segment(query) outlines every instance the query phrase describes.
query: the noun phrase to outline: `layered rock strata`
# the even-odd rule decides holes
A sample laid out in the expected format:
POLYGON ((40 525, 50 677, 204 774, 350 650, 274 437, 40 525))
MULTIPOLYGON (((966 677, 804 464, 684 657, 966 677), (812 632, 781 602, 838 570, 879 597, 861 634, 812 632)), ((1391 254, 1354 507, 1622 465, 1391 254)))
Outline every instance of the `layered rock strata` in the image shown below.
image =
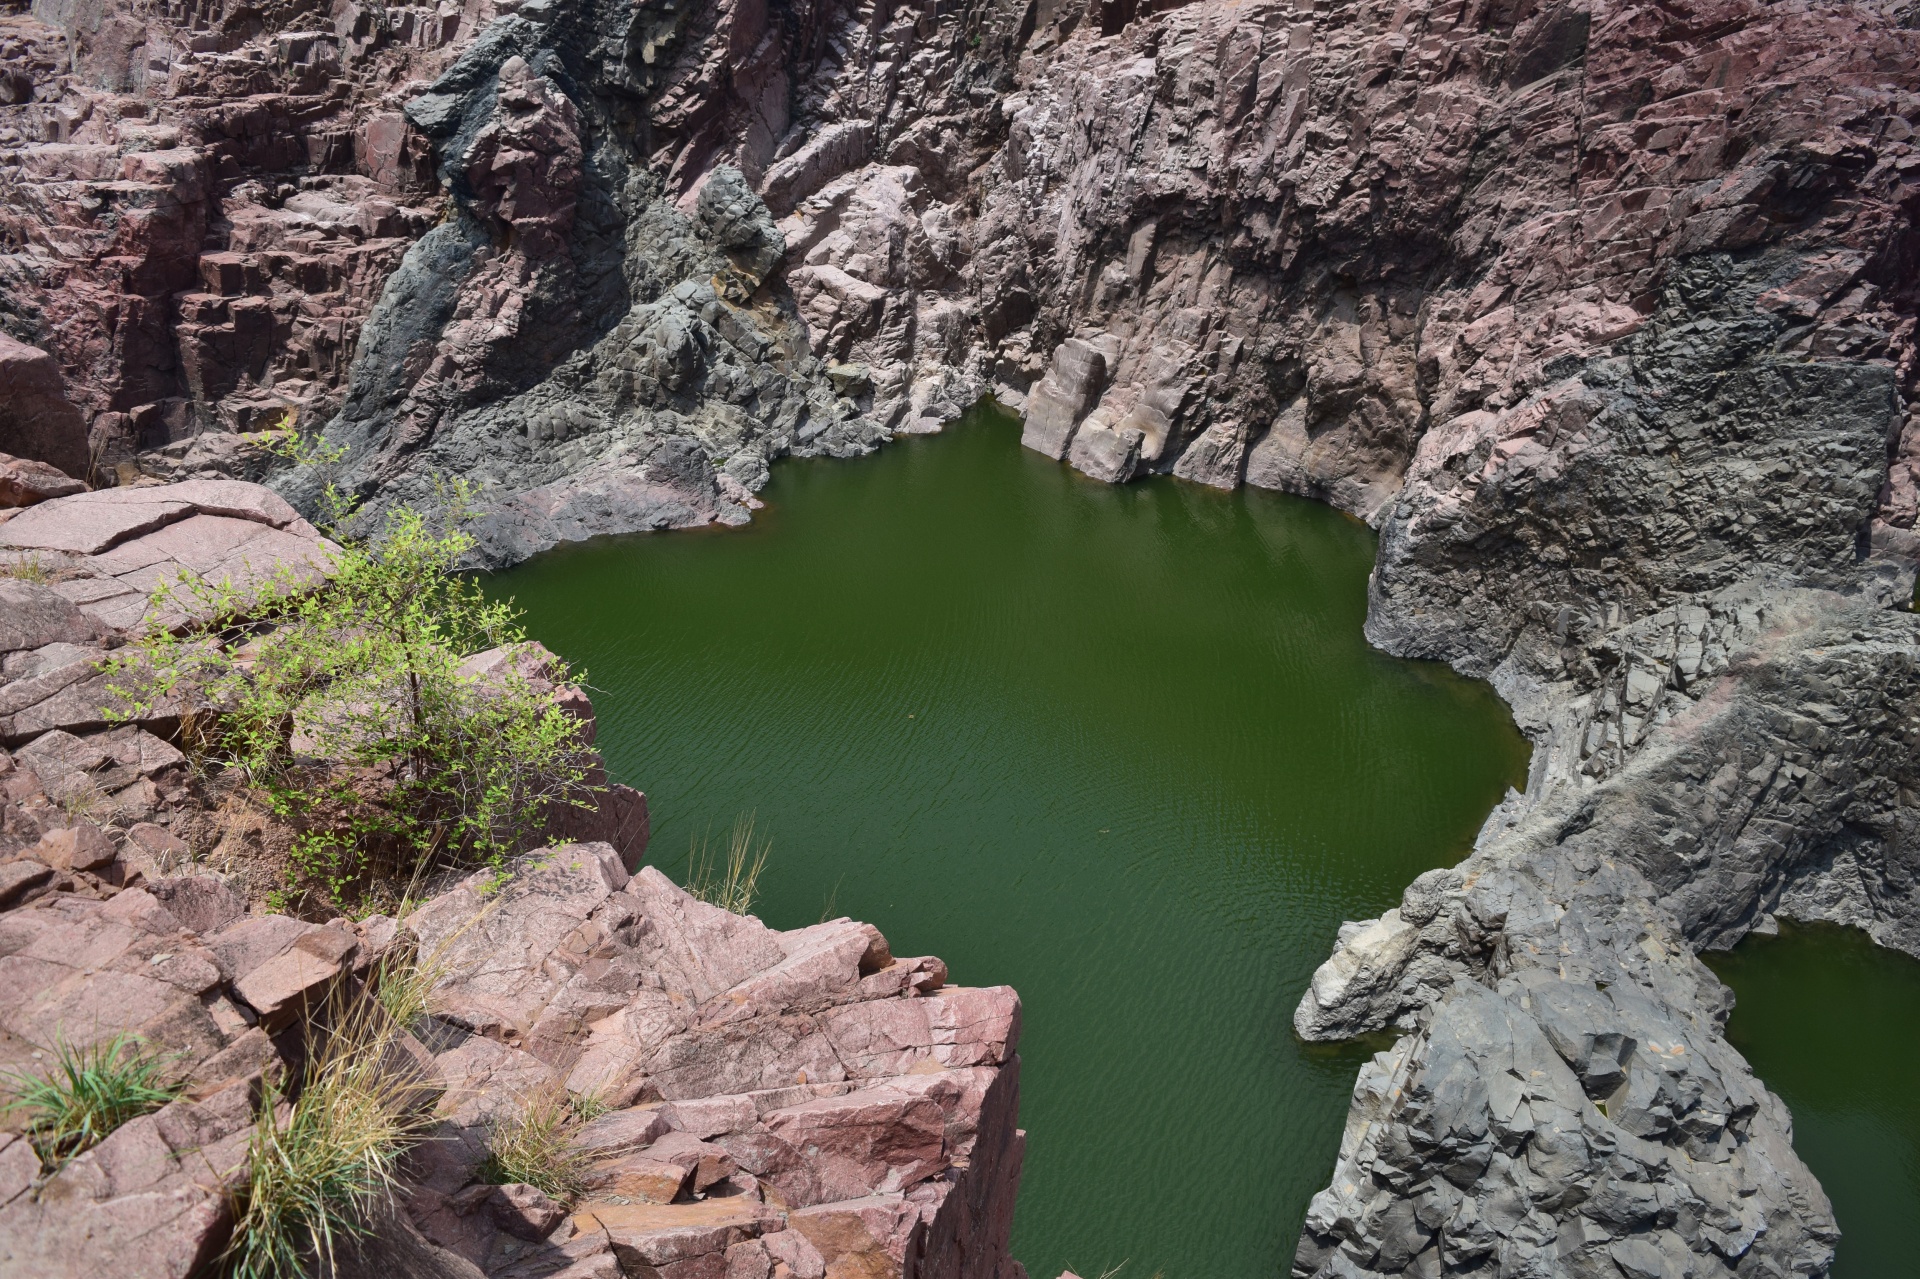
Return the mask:
MULTIPOLYGON (((449 887, 406 918, 313 921, 250 911, 243 850, 228 847, 183 754, 164 738, 181 707, 110 727, 103 660, 132 627, 184 616, 156 588, 185 574, 245 591, 274 576, 317 581, 338 552, 268 489, 235 480, 204 480, 61 496, 12 512, 0 529, 0 595, 6 746, 0 749, 0 1071, 41 1075, 60 1055, 132 1034, 184 1090, 178 1100, 123 1125, 76 1159, 44 1163, 16 1110, 0 1129, 0 1272, 41 1275, 119 1274, 187 1279, 210 1272, 227 1241, 265 1081, 294 1082, 333 995, 356 988, 397 945, 422 958, 433 978, 426 1014, 389 1051, 432 1123, 407 1156, 403 1193, 341 1259, 336 1273, 587 1279, 722 1274, 768 1279, 914 1274, 1009 1279, 1024 1273, 1005 1255, 1025 1136, 1017 1128, 1019 1001, 1011 989, 950 987, 939 959, 894 957, 877 929, 843 919, 784 933, 698 901, 640 862, 647 834, 644 796, 620 786, 564 830, 616 841, 566 843, 449 887), (586 1187, 572 1203, 484 1177, 495 1134, 531 1108, 587 1101, 603 1112, 569 1138, 586 1187)), ((509 663, 550 684, 544 651, 532 645, 477 655, 466 665, 478 679, 509 663)), ((576 688, 549 691, 591 724, 592 710, 576 688)))
MULTIPOLYGON (((425 1016, 393 1049, 433 1121, 408 1157, 401 1201, 341 1272, 381 1274, 402 1254, 409 1274, 584 1279, 643 1274, 823 1279, 826 1274, 996 1276, 1024 1274, 1005 1254, 1025 1135, 1016 1129, 1019 1003, 1010 988, 952 988, 938 959, 895 959, 876 929, 843 919, 783 934, 696 901, 649 867, 631 876, 610 844, 563 844, 521 864, 503 889, 490 871, 432 900, 409 918, 317 923, 247 911, 245 899, 158 827, 134 828, 121 847, 97 826, 56 827, 0 864, 0 1067, 43 1071, 58 1045, 81 1048, 129 1031, 164 1053, 185 1094, 60 1167, 46 1169, 24 1134, 0 1129, 0 1269, 18 1274, 188 1278, 205 1272, 225 1245, 263 1076, 286 1080, 298 1071, 310 1017, 336 986, 358 980, 399 941, 416 946, 444 971, 425 1016), (496 1185, 481 1179, 493 1132, 527 1107, 590 1096, 608 1109, 570 1137, 588 1188, 569 1206, 525 1185, 496 1185)), ((26 752, 0 758, 11 814, 33 821, 37 759, 26 752)))
MULTIPOLYGON (((1492 678, 1537 747, 1526 792, 1501 806, 1459 872, 1417 883, 1397 912, 1348 930, 1295 1019, 1309 1037, 1396 1025, 1407 1037, 1364 1077, 1334 1183, 1311 1212, 1296 1268, 1311 1273, 1819 1273, 1834 1235, 1824 1199, 1786 1147, 1787 1117, 1720 1037, 1727 995, 1691 954, 1785 915, 1849 922, 1913 951, 1912 624, 1914 428, 1920 28, 1910 4, 1279 3, 981 0, 956 5, 532 4, 469 11, 402 38, 409 11, 338 9, 331 45, 229 18, 54 11, 9 20, 9 270, 34 276, 3 327, 54 352, 104 459, 187 423, 253 425, 294 405, 349 451, 334 477, 378 502, 427 496, 447 471, 487 484, 487 555, 505 561, 570 536, 745 518, 769 460, 788 452, 857 452, 892 432, 931 429, 987 386, 1024 412, 1028 444, 1111 482, 1159 471, 1225 488, 1246 482, 1332 501, 1382 530, 1368 635, 1385 648, 1492 678), (312 226, 307 197, 346 200, 395 199, 397 234, 361 232, 369 281, 444 198, 450 210, 383 283, 321 294, 355 360, 319 359, 299 322, 264 337, 258 372, 203 395, 149 321, 183 288, 172 265, 228 251, 220 223, 312 226), (135 66, 132 49, 175 48, 191 68, 265 63, 303 47, 322 101, 286 117, 305 150, 221 142, 212 105, 135 66), (73 265, 111 244, 118 278, 73 265), (363 120, 369 147, 326 143, 363 120)), ((142 459, 155 472, 247 465, 239 436, 187 436, 142 459)), ((245 297, 292 298, 286 288, 236 265, 245 297)))

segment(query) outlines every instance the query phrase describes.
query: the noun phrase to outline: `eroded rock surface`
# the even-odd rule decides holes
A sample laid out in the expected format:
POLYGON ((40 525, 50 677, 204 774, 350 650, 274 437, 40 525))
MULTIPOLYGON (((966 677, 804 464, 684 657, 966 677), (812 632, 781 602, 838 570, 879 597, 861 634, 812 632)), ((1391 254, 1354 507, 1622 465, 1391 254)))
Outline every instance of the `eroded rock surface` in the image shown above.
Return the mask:
POLYGON ((603 845, 573 845, 540 856, 495 897, 483 873, 414 914, 406 925, 447 967, 427 1037, 446 1090, 441 1123, 419 1154, 423 1180, 409 1208, 426 1237, 494 1275, 604 1274, 901 1275, 1011 1276, 1021 1272, 1005 1255, 1025 1135, 1016 1130, 1019 1000, 1009 988, 952 988, 938 959, 893 957, 877 929, 844 919, 783 933, 696 901, 651 867, 630 877, 603 845), (557 1214, 533 1195, 471 1192, 491 1124, 532 1099, 562 1091, 612 1107, 578 1132, 589 1188, 569 1212, 557 1214))
MULTIPOLYGON (((128 14, 105 2, 3 18, 7 190, 0 328, 54 355, 97 458, 168 476, 258 474, 260 455, 237 431, 298 415, 348 451, 332 475, 373 502, 430 499, 448 473, 483 485, 485 557, 504 562, 572 537, 746 518, 770 461, 788 453, 858 453, 892 433, 934 429, 988 387, 1024 413, 1028 444, 1113 483, 1160 472, 1226 488, 1245 482, 1332 501, 1381 529, 1368 635, 1382 647, 1492 678, 1537 747, 1526 792, 1502 805, 1457 876, 1419 881, 1398 911, 1347 931, 1296 1020, 1313 1037, 1393 1024, 1408 1036, 1363 1080, 1335 1181, 1311 1214, 1297 1269, 1312 1273, 1820 1273, 1832 1216, 1786 1144, 1787 1117, 1720 1037, 1726 993, 1690 956, 1781 914, 1849 922, 1914 952, 1912 614, 1918 487, 1915 341, 1920 29, 1912 4, 1282 3, 1278 0, 971 0, 957 5, 472 3, 456 12, 377 8, 128 14)), ((39 392, 35 420, 70 442, 73 415, 39 392)), ((45 383, 42 357, 5 347, 7 376, 45 383)), ((708 1233, 744 1247, 761 1227, 729 1218, 708 1233)), ((324 476, 275 481, 304 503, 324 476)))
MULTIPOLYGON (((56 829, 0 864, 0 1068, 44 1070, 57 1045, 84 1047, 128 1031, 169 1056, 168 1072, 189 1088, 178 1102, 126 1125, 79 1159, 47 1170, 19 1132, 0 1132, 0 1265, 23 1274, 116 1272, 189 1279, 225 1245, 229 1189, 242 1175, 263 1073, 284 1080, 299 1068, 303 1023, 341 983, 358 980, 405 932, 446 974, 430 996, 431 1013, 399 1041, 437 1122, 408 1157, 409 1181, 399 1210, 351 1264, 406 1255, 409 1272, 504 1276, 677 1274, 1017 1276, 1006 1250, 1025 1136, 1017 1128, 1019 1001, 1010 988, 950 988, 939 960, 895 958, 873 927, 843 919, 783 934, 697 901, 650 868, 631 876, 610 844, 564 844, 523 861, 506 883, 484 871, 407 918, 317 923, 257 913, 216 874, 164 874, 130 836, 123 846, 92 825, 56 829), (587 1189, 569 1206, 528 1187, 479 1180, 495 1126, 534 1105, 571 1095, 610 1108, 576 1133, 587 1189)), ((25 751, 6 762, 10 786, 34 766, 25 751)))

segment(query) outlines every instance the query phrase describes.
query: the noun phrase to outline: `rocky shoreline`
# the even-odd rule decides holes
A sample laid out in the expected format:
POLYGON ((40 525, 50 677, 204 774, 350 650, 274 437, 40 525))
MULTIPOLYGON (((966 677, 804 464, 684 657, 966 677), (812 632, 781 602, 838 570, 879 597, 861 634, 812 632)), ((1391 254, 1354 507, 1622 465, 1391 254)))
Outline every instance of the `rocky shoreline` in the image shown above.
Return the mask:
MULTIPOLYGON (((258 474, 244 431, 296 418, 347 450, 334 475, 372 503, 426 499, 447 472, 484 485, 483 555, 496 564, 590 534, 747 519, 773 458, 858 451, 941 423, 989 389, 1025 414, 1027 443, 1098 478, 1259 484, 1332 502, 1381 530, 1367 634, 1380 648, 1491 679, 1536 747, 1528 786, 1495 811, 1467 863, 1417 881, 1396 911, 1346 930, 1295 1017, 1308 1038, 1393 1027, 1403 1038, 1362 1075, 1335 1176, 1310 1213, 1295 1273, 1823 1274, 1835 1235, 1825 1196, 1790 1151, 1788 1115, 1721 1037, 1729 995, 1693 955, 1785 917, 1843 922, 1920 955, 1914 861, 1915 571, 1920 35, 1912 4, 1368 4, 991 0, 954 4, 594 5, 537 0, 441 14, 343 4, 309 28, 123 15, 109 3, 0 18, 11 95, 0 110, 8 307, 0 312, 9 433, 135 476, 258 474)), ((319 476, 275 480, 299 504, 319 476)))
MULTIPOLYGON (((245 591, 286 565, 322 577, 336 549, 270 490, 237 480, 200 480, 66 495, 4 512, 0 541, 0 703, 7 711, 0 760, 0 1070, 42 1073, 59 1055, 133 1036, 161 1058, 180 1095, 70 1159, 47 1165, 15 1114, 0 1132, 0 1272, 48 1276, 114 1274, 186 1279, 215 1270, 249 1172, 256 1110, 292 1088, 338 1015, 333 1004, 404 954, 431 956, 425 1015, 393 1031, 383 1050, 425 1116, 392 1208, 332 1268, 341 1277, 402 1273, 453 1279, 609 1279, 633 1274, 808 1279, 845 1275, 1019 1276, 1006 1251, 1025 1137, 1017 1128, 1019 1001, 1012 989, 953 987, 939 959, 895 957, 877 929, 844 918, 784 933, 699 901, 642 862, 648 833, 644 795, 613 785, 595 812, 566 815, 565 842, 449 885, 403 916, 296 918, 261 906, 260 835, 170 741, 188 707, 164 704, 135 722, 108 725, 101 709, 116 702, 99 662, 160 608, 148 595, 183 571, 245 591), (551 1097, 588 1098, 598 1113, 569 1137, 583 1189, 569 1202, 485 1172, 499 1127, 551 1097)), ((552 693, 590 718, 578 689, 552 693)))

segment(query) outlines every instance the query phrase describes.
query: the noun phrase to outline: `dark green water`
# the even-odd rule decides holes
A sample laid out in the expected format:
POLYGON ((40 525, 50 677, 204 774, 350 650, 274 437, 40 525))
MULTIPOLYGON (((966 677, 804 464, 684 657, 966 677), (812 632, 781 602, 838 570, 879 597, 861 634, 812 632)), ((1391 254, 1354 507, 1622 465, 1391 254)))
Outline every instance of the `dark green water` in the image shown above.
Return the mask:
POLYGON ((1374 542, 1366 528, 1318 504, 1252 490, 1226 494, 1166 479, 1111 489, 1018 447, 1018 424, 985 408, 942 436, 902 441, 866 461, 782 462, 751 527, 620 539, 552 552, 495 580, 526 608, 532 634, 589 669, 611 772, 649 792, 656 826, 651 860, 681 874, 691 841, 751 810, 774 845, 758 912, 778 928, 845 914, 877 923, 899 954, 940 954, 959 983, 1016 985, 1025 1003, 1022 1121, 1031 1137, 1013 1244, 1037 1279, 1070 1267, 1089 1277, 1126 1262, 1126 1276, 1222 1279, 1284 1272, 1310 1195, 1328 1179, 1361 1048, 1309 1049, 1292 1038, 1289 1014, 1342 920, 1377 915, 1419 871, 1457 860, 1506 786, 1523 782, 1527 748, 1489 688, 1368 650, 1360 634, 1374 542))
POLYGON ((1833 1279, 1909 1279, 1920 1274, 1920 1090, 1920 961, 1877 947, 1859 931, 1833 927, 1783 925, 1779 937, 1750 936, 1729 953, 1702 955, 1739 1000, 1728 1026, 1728 1038, 1793 1112, 1795 1148, 1828 1191, 1842 1232, 1833 1279))

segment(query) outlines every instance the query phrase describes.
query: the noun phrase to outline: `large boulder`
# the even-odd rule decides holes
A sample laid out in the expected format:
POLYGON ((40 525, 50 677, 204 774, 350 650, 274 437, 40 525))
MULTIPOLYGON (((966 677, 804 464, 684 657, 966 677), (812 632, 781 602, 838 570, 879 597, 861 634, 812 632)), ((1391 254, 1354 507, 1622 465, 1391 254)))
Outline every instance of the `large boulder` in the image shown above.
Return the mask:
POLYGON ((0 508, 29 506, 52 498, 73 495, 87 490, 84 483, 46 462, 0 453, 0 508))
MULTIPOLYGON (((87 476, 89 455, 86 426, 80 412, 66 397, 59 367, 52 355, 0 332, 0 450, 17 458, 50 465, 75 481, 87 476)), ((0 474, 0 488, 4 488, 10 478, 0 474)))

